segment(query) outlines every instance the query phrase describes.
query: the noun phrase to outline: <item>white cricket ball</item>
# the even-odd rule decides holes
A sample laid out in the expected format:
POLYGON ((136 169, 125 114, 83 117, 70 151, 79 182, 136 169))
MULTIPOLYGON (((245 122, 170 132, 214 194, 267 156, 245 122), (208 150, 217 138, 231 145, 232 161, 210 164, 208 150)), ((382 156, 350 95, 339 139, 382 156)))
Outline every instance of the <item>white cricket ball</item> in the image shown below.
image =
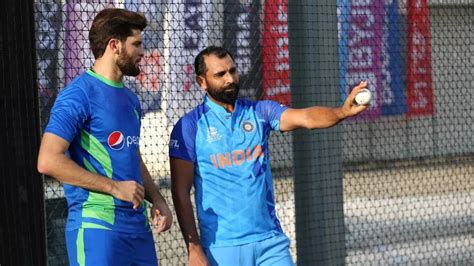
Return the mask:
POLYGON ((355 102, 359 105, 367 105, 370 103, 372 96, 372 95, 371 91, 367 89, 364 89, 358 93, 355 97, 355 102))

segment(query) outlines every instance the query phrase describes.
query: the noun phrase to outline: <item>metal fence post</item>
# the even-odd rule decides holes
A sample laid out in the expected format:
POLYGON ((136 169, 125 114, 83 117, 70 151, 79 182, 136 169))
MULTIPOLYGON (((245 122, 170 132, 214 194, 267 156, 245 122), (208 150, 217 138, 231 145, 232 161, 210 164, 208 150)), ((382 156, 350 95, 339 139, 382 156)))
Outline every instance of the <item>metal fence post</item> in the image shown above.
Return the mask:
MULTIPOLYGON (((340 127, 336 126, 328 129, 311 131, 305 130, 298 130, 294 133, 295 173, 296 236, 297 242, 297 256, 299 265, 343 265, 345 257, 342 167, 342 133, 340 127)), ((339 102, 338 45, 338 39, 336 1, 307 1, 288 1, 288 13, 292 103, 294 108, 307 107, 314 105, 337 106, 339 102)))

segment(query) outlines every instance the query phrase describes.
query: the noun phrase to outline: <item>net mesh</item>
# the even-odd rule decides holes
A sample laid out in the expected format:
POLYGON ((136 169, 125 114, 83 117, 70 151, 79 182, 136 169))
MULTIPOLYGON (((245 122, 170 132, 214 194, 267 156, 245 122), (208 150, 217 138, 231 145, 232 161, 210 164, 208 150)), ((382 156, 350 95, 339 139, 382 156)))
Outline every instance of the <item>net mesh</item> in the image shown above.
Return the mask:
MULTIPOLYGON (((319 243, 329 247, 328 263, 340 255, 348 265, 416 263, 429 264, 469 264, 473 258, 472 222, 473 164, 473 78, 474 3, 467 1, 386 0, 360 1, 353 0, 292 3, 286 0, 245 1, 229 0, 211 1, 183 0, 155 1, 151 0, 93 1, 51 1, 35 0, 35 11, 37 59, 41 122, 44 129, 56 96, 69 81, 94 63, 88 44, 88 30, 94 16, 105 7, 120 7, 144 13, 150 23, 144 32, 145 56, 141 63, 142 72, 137 78, 126 78, 126 85, 138 95, 144 112, 140 145, 146 165, 167 200, 171 204, 168 152, 169 135, 175 122, 203 100, 203 91, 195 84, 193 64, 197 52, 209 45, 223 45, 232 52, 241 75, 241 97, 274 100, 292 106, 339 105, 356 82, 366 78, 374 95, 370 109, 359 117, 347 120, 336 127, 336 134, 320 131, 328 136, 314 146, 310 143, 297 144, 300 136, 293 133, 272 133, 270 146, 277 212, 283 228, 291 241, 291 253, 295 262, 301 262, 306 253, 318 253, 319 243), (321 174, 313 178, 311 170, 294 169, 301 160, 310 166, 314 162, 321 174), (337 233, 326 233, 318 240, 313 230, 324 230, 324 224, 335 224, 337 233), (291 78, 301 75, 310 87, 296 88, 291 78), (295 187, 311 188, 301 194, 302 201, 295 200, 295 187), (324 211, 318 214, 302 211, 305 204, 324 211), (331 179, 334 175, 341 180, 341 190, 331 179), (343 234, 342 243, 335 241, 332 234, 343 234), (341 210, 341 217, 331 215, 331 210, 341 210), (328 73, 326 77, 318 76, 317 71, 328 73), (297 100, 318 98, 315 102, 297 100), (305 172, 311 178, 299 178, 305 172), (299 54, 313 48, 310 54, 299 54)), ((67 261, 64 239, 64 230, 67 208, 61 186, 52 178, 44 178, 49 265, 64 265, 67 261)), ((162 265, 184 264, 188 261, 184 243, 176 219, 170 232, 154 234, 157 252, 162 265)))

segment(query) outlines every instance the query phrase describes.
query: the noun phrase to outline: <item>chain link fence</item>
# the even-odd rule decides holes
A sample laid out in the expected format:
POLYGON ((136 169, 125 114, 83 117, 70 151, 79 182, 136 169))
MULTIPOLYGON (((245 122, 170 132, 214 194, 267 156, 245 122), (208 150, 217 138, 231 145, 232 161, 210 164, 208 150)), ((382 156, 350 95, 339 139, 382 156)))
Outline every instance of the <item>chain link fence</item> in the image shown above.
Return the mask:
MULTIPOLYGON (((474 5, 473 1, 379 0, 366 1, 350 0, 293 3, 287 0, 185 0, 57 1, 35 0, 35 9, 37 62, 41 123, 44 129, 55 97, 70 80, 93 65, 93 57, 88 45, 88 30, 96 13, 106 7, 119 7, 142 12, 150 22, 144 33, 145 55, 141 63, 142 72, 137 78, 126 78, 126 85, 138 95, 144 112, 140 145, 145 162, 167 200, 171 204, 168 152, 169 134, 175 122, 202 101, 203 93, 195 82, 192 64, 197 53, 208 45, 223 45, 233 53, 241 75, 241 97, 275 100, 288 105, 298 105, 295 99, 317 97, 330 100, 324 105, 336 105, 341 103, 348 91, 358 80, 367 79, 374 94, 370 109, 359 117, 347 120, 336 127, 341 136, 314 150, 310 143, 294 148, 299 139, 292 133, 272 133, 270 146, 278 215, 285 233, 291 238, 291 252, 298 263, 297 240, 304 233, 295 229, 296 220, 321 220, 327 224, 334 221, 308 213, 300 217, 295 214, 295 188, 301 181, 295 174, 295 157, 316 164, 323 161, 327 176, 340 171, 342 180, 342 190, 332 189, 331 185, 324 190, 311 192, 331 199, 334 195, 341 197, 343 243, 344 262, 349 265, 385 264, 469 264, 473 261, 472 216, 472 202, 474 169, 473 76, 474 5), (337 82, 328 87, 311 80, 311 73, 307 75, 311 87, 303 90, 294 86, 294 68, 302 57, 337 82), (317 50, 315 58, 298 54, 308 48, 317 50), (311 31, 315 24, 324 34, 316 39, 311 31), (319 5, 320 13, 308 14, 306 10, 313 10, 310 5, 319 5), (329 14, 333 14, 330 21, 320 21, 329 14), (331 157, 334 152, 341 155, 341 160, 331 157), (329 53, 335 60, 322 60, 329 53)), ((53 178, 45 177, 44 181, 49 265, 63 265, 67 263, 64 235, 65 220, 67 209, 61 186, 53 178)), ((157 251, 162 265, 179 265, 188 262, 185 247, 176 219, 170 232, 154 235, 157 251)), ((328 199, 322 209, 335 204, 328 199)), ((313 182, 326 182, 324 175, 313 182)), ((314 103, 304 101, 306 107, 314 103)))

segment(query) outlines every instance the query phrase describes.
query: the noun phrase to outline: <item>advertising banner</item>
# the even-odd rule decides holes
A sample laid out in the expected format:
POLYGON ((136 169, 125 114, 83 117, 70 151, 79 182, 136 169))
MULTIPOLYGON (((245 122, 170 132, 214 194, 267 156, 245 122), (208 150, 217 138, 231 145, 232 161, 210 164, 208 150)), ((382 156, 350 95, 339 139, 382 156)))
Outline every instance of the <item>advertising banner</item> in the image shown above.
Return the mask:
POLYGON ((433 102, 432 74, 431 59, 431 43, 429 13, 429 9, 427 5, 427 0, 408 0, 407 5, 408 14, 407 45, 407 67, 406 74, 407 76, 408 116, 431 115, 434 113, 433 102))
POLYGON ((369 84, 369 88, 373 94, 372 100, 370 108, 360 116, 365 117, 375 118, 381 115, 382 107, 382 100, 381 95, 382 89, 382 38, 384 18, 384 0, 362 1, 350 0, 348 1, 339 1, 339 18, 340 22, 339 26, 340 32, 340 56, 341 100, 346 98, 348 91, 362 80, 367 80, 369 84))
POLYGON ((263 12, 264 14, 263 25, 262 48, 261 52, 262 64, 262 98, 267 99, 274 100, 286 105, 291 105, 290 78, 289 52, 288 39, 288 17, 287 6, 288 0, 266 0, 264 6, 263 12))
POLYGON ((223 46, 227 48, 234 56, 235 61, 240 74, 240 96, 253 99, 255 100, 258 95, 261 82, 260 69, 260 0, 226 0, 224 6, 224 41, 223 46))
POLYGON ((400 18, 398 10, 398 0, 385 0, 385 14, 383 31, 382 70, 382 92, 381 96, 382 100, 382 116, 406 114, 407 110, 406 98, 404 93, 405 87, 403 79, 405 71, 404 63, 401 54, 401 48, 400 31, 399 26, 400 18))
POLYGON ((429 25, 429 11, 425 0, 411 0, 407 2, 408 16, 402 16, 398 0, 373 1, 337 0, 338 12, 341 102, 347 96, 347 92, 361 79, 368 79, 370 88, 375 96, 368 111, 364 112, 363 116, 369 116, 373 118, 380 116, 404 115, 411 116, 433 114, 433 99, 431 69, 431 51, 429 25))

